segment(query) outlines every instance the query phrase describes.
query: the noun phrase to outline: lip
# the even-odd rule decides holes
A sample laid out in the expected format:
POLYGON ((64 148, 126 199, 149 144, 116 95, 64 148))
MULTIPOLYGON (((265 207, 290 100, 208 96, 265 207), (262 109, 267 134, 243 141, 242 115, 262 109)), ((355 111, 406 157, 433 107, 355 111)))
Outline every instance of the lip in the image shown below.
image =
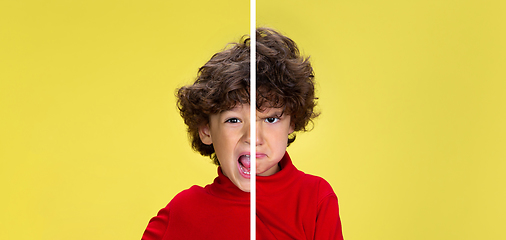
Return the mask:
MULTIPOLYGON (((250 179, 251 174, 245 174, 242 170, 241 171, 242 165, 238 160, 237 163, 237 169, 239 173, 243 178, 250 179)), ((256 152, 256 159, 261 159, 267 157, 267 154, 260 152, 256 152)), ((249 151, 243 151, 245 152, 241 152, 238 156, 238 159, 240 156, 247 155, 251 155, 249 151)), ((257 176, 258 174, 258 162, 256 162, 257 176)))
MULTIPOLYGON (((256 152, 256 158, 259 159, 257 158, 262 158, 266 156, 266 154, 261 152, 256 152)), ((247 155, 251 155, 249 151, 245 152, 241 152, 238 156, 247 155)))

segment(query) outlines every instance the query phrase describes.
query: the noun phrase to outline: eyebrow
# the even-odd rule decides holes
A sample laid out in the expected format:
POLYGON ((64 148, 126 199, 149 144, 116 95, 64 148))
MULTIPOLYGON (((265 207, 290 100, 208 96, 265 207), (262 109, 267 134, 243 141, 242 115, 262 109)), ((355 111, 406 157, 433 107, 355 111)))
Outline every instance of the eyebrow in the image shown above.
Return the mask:
POLYGON ((271 112, 267 114, 263 114, 262 112, 259 114, 256 115, 261 115, 262 118, 275 117, 281 117, 283 116, 285 111, 281 109, 277 109, 277 110, 271 112))

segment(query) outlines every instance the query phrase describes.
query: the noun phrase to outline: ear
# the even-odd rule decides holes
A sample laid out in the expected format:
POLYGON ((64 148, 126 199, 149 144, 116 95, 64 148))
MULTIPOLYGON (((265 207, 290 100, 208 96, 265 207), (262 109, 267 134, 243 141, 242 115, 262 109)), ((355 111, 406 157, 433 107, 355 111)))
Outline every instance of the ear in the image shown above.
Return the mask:
POLYGON ((200 126, 198 129, 199 135, 202 142, 207 145, 211 145, 212 143, 212 139, 210 131, 209 124, 207 124, 200 126))
POLYGON ((290 123, 289 134, 292 134, 294 131, 295 125, 292 123, 290 123))

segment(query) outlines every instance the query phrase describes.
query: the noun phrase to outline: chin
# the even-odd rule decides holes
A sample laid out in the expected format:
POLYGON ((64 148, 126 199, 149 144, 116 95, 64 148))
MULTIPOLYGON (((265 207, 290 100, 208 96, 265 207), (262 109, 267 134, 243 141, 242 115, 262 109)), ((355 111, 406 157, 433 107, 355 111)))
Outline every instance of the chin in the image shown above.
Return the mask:
POLYGON ((249 180, 247 184, 236 184, 236 185, 241 191, 246 192, 250 192, 250 185, 249 180))

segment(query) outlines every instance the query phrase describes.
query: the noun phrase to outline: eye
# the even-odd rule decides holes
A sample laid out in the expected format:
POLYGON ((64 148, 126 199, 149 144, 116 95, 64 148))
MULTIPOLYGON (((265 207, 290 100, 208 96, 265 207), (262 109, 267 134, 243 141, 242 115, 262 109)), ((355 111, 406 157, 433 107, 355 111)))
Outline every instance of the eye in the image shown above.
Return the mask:
POLYGON ((279 121, 279 118, 277 117, 267 117, 269 118, 265 118, 265 122, 270 123, 275 123, 279 121))
POLYGON ((225 123, 239 123, 242 121, 237 118, 230 118, 226 120, 225 123))

